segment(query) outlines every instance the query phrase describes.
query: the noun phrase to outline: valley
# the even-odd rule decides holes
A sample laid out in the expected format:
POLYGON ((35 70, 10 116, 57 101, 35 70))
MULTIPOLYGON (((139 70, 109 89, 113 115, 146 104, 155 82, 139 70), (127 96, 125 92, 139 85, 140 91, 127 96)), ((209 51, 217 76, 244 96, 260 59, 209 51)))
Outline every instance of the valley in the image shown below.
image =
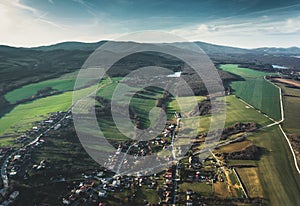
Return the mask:
MULTIPOLYGON (((1 201, 6 204, 8 200, 16 205, 47 203, 71 205, 96 205, 100 202, 109 205, 154 204, 168 204, 181 205, 185 204, 232 205, 296 205, 299 200, 299 186, 300 178, 295 163, 292 151, 283 133, 287 132, 295 153, 299 157, 297 116, 294 111, 298 109, 297 99, 299 89, 289 87, 284 80, 274 83, 282 88, 284 116, 282 120, 280 90, 271 82, 274 75, 281 79, 283 75, 273 71, 257 70, 242 67, 236 64, 220 64, 221 77, 226 87, 225 105, 226 111, 225 126, 220 140, 214 143, 213 148, 206 151, 206 147, 210 148, 205 143, 212 120, 210 102, 213 98, 218 103, 222 102, 222 97, 212 97, 201 90, 200 95, 179 97, 173 96, 156 87, 148 87, 138 91, 129 102, 131 122, 141 129, 148 128, 151 123, 149 113, 153 107, 160 107, 166 112, 168 120, 163 130, 156 138, 145 141, 131 140, 118 130, 111 115, 111 106, 114 90, 119 86, 126 91, 135 90, 134 86, 122 81, 124 74, 115 71, 96 84, 88 79, 82 84, 86 86, 75 91, 79 102, 87 94, 96 93, 95 110, 99 127, 111 145, 118 151, 105 162, 106 166, 100 165, 89 156, 81 145, 74 128, 71 110, 74 105, 72 101, 73 89, 76 80, 77 72, 73 71, 45 80, 25 84, 6 93, 2 97, 10 107, 0 118, 0 136, 2 175, 1 201), (169 158, 167 148, 172 147, 175 152, 181 152, 181 147, 191 145, 190 149, 179 159, 164 167, 162 171, 149 176, 135 177, 128 175, 116 175, 109 169, 126 167, 126 155, 146 156, 155 153, 160 158, 169 158), (180 131, 196 130, 196 136, 191 139, 180 135, 180 131), (11 195, 18 192, 18 198, 12 200, 11 195), (191 104, 195 99, 198 105, 191 104), (197 106, 201 113, 196 113, 197 106), (284 128, 281 132, 279 124, 284 128)), ((187 75, 193 75, 189 69, 182 67, 184 71, 181 75, 193 85, 194 91, 198 91, 193 78, 187 78, 187 75)), ((88 112, 91 107, 89 100, 82 103, 81 112, 88 112)), ((90 145, 92 149, 104 151, 109 148, 90 145)), ((169 81, 176 85, 176 76, 169 81)), ((84 132, 95 134, 98 132, 89 130, 84 132)), ((178 69, 177 63, 169 67, 178 69)))

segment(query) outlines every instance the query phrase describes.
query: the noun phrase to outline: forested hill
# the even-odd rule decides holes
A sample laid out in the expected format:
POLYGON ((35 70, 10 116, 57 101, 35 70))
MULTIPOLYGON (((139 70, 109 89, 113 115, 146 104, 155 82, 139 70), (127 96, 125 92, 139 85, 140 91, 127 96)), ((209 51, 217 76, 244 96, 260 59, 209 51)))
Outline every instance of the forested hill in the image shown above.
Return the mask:
MULTIPOLYGON (((72 42, 64 42, 53 45, 30 48, 18 48, 6 46, 0 46, 0 94, 2 95, 8 91, 26 84, 56 77, 62 74, 80 69, 83 63, 92 52, 107 41, 101 41, 94 43, 72 42)), ((300 48, 280 49, 276 48, 248 49, 244 49, 217 45, 201 42, 194 42, 199 46, 207 53, 216 64, 221 63, 231 63, 248 64, 254 68, 259 67, 269 68, 273 64, 281 65, 289 67, 293 69, 299 69, 300 59, 293 56, 300 56, 300 48)), ((149 65, 159 65, 166 66, 167 64, 178 65, 178 62, 173 62, 173 60, 165 56, 154 57, 150 54, 132 55, 131 60, 138 60, 140 59, 153 62, 149 65), (152 60, 147 60, 148 57, 152 60)), ((171 45, 186 49, 186 43, 174 43, 171 45)), ((124 70, 133 68, 125 68, 131 65, 123 65, 118 68, 124 70)))

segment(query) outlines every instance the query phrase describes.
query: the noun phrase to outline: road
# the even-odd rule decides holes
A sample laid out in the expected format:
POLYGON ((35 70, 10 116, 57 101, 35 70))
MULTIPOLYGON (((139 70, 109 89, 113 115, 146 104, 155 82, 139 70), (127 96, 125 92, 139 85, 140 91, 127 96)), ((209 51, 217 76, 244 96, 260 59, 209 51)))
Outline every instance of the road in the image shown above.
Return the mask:
POLYGON ((178 167, 179 161, 176 157, 174 145, 176 126, 177 128, 176 124, 172 133, 171 148, 172 146, 172 154, 173 160, 176 160, 176 164, 175 175, 173 177, 173 194, 174 192, 173 197, 173 205, 176 205, 177 197, 176 199, 177 192, 178 182, 177 184, 178 171, 178 167))
MULTIPOLYGON (((266 114, 264 115, 274 123, 272 123, 263 127, 262 129, 270 127, 277 125, 278 125, 280 130, 285 138, 289 146, 291 153, 292 153, 295 167, 299 175, 300 175, 300 170, 298 165, 296 156, 289 139, 288 138, 286 134, 282 128, 281 123, 285 120, 283 102, 282 93, 282 89, 278 86, 272 82, 267 79, 266 80, 266 76, 264 76, 264 80, 269 82, 279 90, 280 105, 281 115, 281 119, 278 121, 276 121, 267 115, 266 114)), ((247 105, 252 108, 254 108, 253 106, 243 100, 239 98, 240 100, 241 101, 247 105)), ((263 113, 260 110, 255 108, 259 113, 263 113)))
POLYGON ((280 97, 281 116, 281 120, 277 122, 273 122, 275 123, 271 124, 271 126, 278 124, 280 129, 280 130, 284 136, 288 144, 290 149, 293 156, 294 164, 297 171, 300 176, 300 171, 297 160, 296 155, 292 147, 291 143, 286 134, 282 128, 283 127, 279 124, 281 123, 285 120, 284 113, 283 101, 282 94, 282 89, 278 86, 272 82, 266 79, 266 76, 264 76, 264 79, 272 84, 279 89, 280 97))

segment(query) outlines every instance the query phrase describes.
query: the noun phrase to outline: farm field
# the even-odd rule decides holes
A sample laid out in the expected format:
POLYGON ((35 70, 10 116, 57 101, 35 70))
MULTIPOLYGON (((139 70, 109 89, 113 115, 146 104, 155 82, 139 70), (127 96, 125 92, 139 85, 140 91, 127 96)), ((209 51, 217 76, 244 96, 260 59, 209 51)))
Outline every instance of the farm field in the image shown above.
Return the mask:
POLYGON ((33 122, 38 121, 45 119, 49 113, 53 112, 62 111, 66 111, 70 106, 72 101, 71 96, 72 98, 72 92, 69 92, 62 94, 35 100, 29 103, 21 104, 17 106, 9 113, 4 116, 0 119, 0 135, 9 134, 19 133, 23 133, 27 129, 31 128, 33 122))
MULTIPOLYGON (((16 89, 9 92, 4 95, 5 99, 12 104, 18 103, 18 101, 19 101, 30 98, 37 95, 41 90, 50 89, 51 91, 50 95, 54 95, 58 93, 61 93, 74 90, 75 82, 76 84, 78 72, 76 71, 77 72, 67 73, 65 74, 60 77, 43 81, 35 83, 28 84, 22 87, 16 89)), ((89 87, 88 86, 93 82, 94 78, 88 77, 83 78, 83 77, 78 80, 77 85, 77 89, 79 84, 83 86, 79 88, 89 87)))
POLYGON ((249 141, 245 140, 245 141, 233 143, 227 145, 220 148, 220 152, 225 153, 229 153, 233 152, 240 151, 253 144, 249 141))
POLYGON ((189 113, 194 109, 196 105, 192 103, 197 102, 207 99, 203 96, 188 96, 186 97, 177 97, 171 101, 168 105, 168 113, 169 117, 172 117, 174 113, 174 112, 178 112, 180 111, 183 116, 189 116, 189 113), (185 112, 180 110, 180 107, 185 110, 185 112))
POLYGON ((279 92, 277 88, 263 78, 266 75, 271 75, 272 73, 263 72, 245 68, 239 68, 238 65, 231 64, 220 65, 220 69, 240 76, 247 81, 235 81, 230 84, 231 88, 233 89, 233 93, 264 113, 276 120, 280 120, 281 116, 280 113, 280 109, 279 92))
MULTIPOLYGON (((146 128, 150 126, 149 115, 150 110, 156 106, 157 99, 162 97, 163 91, 158 89, 152 88, 147 88, 139 92, 139 95, 134 95, 130 101, 130 106, 132 110, 137 116, 139 123, 142 128, 146 128)), ((98 119, 98 123, 105 137, 109 139, 113 139, 124 140, 129 139, 117 130, 114 121, 109 115, 102 118, 99 115, 98 119)), ((118 89, 121 89, 123 91, 128 91, 130 92, 136 89, 124 83, 118 81, 122 78, 116 77, 113 78, 111 78, 111 82, 102 88, 97 92, 97 95, 106 99, 111 100, 113 95, 114 91, 119 84, 118 89)), ((124 96, 120 96, 116 95, 118 96, 114 96, 114 101, 122 105, 127 98, 124 96)), ((129 123, 124 122, 123 126, 125 127, 129 123)), ((123 92, 127 95, 129 93, 123 92)))
POLYGON ((269 204, 273 206, 290 205, 297 205, 300 201, 300 197, 299 193, 300 189, 300 178, 295 168, 293 159, 292 154, 284 137, 280 130, 278 126, 274 126, 248 136, 247 138, 251 141, 256 145, 265 149, 264 153, 259 161, 257 161, 257 171, 263 190, 264 197, 269 200, 269 204))
POLYGON ((259 177, 257 173, 257 168, 251 167, 253 168, 236 168, 236 170, 241 180, 245 187, 247 193, 249 197, 259 197, 263 198, 263 191, 260 182, 259 177))
POLYGON ((228 160, 228 165, 233 166, 238 166, 236 167, 245 166, 252 167, 256 167, 257 163, 257 160, 228 160))
MULTIPOLYGON (((20 134, 27 130, 31 128, 33 123, 37 121, 40 121, 47 118, 49 115, 51 113, 59 111, 66 111, 71 106, 72 102, 72 96, 73 92, 69 91, 71 92, 66 92, 62 94, 47 97, 39 99, 26 103, 17 105, 14 109, 5 115, 0 119, 0 135, 6 135, 10 134, 10 135, 14 134, 15 135, 20 134)), ((78 98, 80 95, 85 95, 94 90, 98 87, 96 86, 92 86, 78 91, 78 98)))
POLYGON ((300 135, 300 130, 299 126, 300 118, 300 113, 296 111, 300 111, 300 89, 292 88, 286 86, 282 84, 277 84, 282 88, 283 96, 283 102, 285 119, 283 123, 283 128, 289 133, 300 135))
MULTIPOLYGON (((260 126, 265 126, 273 122, 270 120, 253 108, 250 107, 246 104, 238 99, 236 96, 232 95, 228 96, 226 96, 226 117, 225 126, 231 126, 237 122, 255 122, 260 126)), ((190 118, 184 120, 186 126, 187 125, 192 125, 189 127, 195 126, 195 120, 199 119, 200 122, 198 130, 199 133, 207 132, 210 125, 211 117, 210 115, 204 115, 206 116, 196 117, 188 117, 190 118)), ((177 105, 179 104, 174 103, 175 99, 169 103, 168 110, 172 112, 176 110, 179 111, 177 105), (175 109, 174 107, 175 104, 175 109)), ((200 100, 204 98, 197 97, 199 101, 200 100)), ((184 99, 189 98, 187 97, 183 97, 184 99)))
POLYGON ((300 88, 300 82, 298 81, 293 80, 289 79, 279 78, 275 78, 274 80, 284 84, 286 84, 294 86, 300 88))
POLYGON ((22 87, 14 90, 5 94, 5 98, 11 103, 13 104, 23 99, 28 98, 36 94, 39 90, 44 89, 48 87, 50 87, 54 90, 61 92, 68 91, 72 90, 74 86, 76 80, 77 72, 72 72, 74 73, 69 73, 62 76, 61 77, 49 80, 43 81, 36 83, 29 84, 22 87))
POLYGON ((232 197, 232 196, 229 190, 226 182, 216 182, 216 184, 215 182, 213 186, 214 188, 214 194, 219 197, 224 198, 228 198, 232 197))

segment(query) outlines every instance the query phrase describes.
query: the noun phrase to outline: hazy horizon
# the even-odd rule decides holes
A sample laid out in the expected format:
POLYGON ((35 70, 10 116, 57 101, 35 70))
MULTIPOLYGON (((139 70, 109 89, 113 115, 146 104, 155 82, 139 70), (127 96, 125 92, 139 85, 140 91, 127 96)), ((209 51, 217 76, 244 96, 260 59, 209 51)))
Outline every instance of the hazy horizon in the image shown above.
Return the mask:
MULTIPOLYGON (((0 44, 0 46, 5 46, 17 48, 29 48, 46 47, 60 44, 67 43, 88 43, 86 44, 91 43, 91 44, 100 42, 105 41, 126 42, 127 41, 116 41, 113 39, 111 40, 106 39, 95 41, 68 41, 58 42, 47 44, 32 46, 16 46, 12 45, 0 44)), ((218 46, 223 46, 236 48, 245 49, 250 49, 269 48, 281 48, 285 49, 294 48, 292 47, 300 48, 300 46, 289 46, 283 47, 277 46, 269 46, 263 47, 265 46, 260 47, 256 47, 250 48, 234 46, 230 45, 220 44, 216 44, 212 42, 203 41, 199 41, 195 40, 197 41, 190 41, 188 42, 194 42, 192 43, 199 42, 215 45, 218 46)), ((143 42, 133 41, 131 42, 140 43, 145 43, 143 42)), ((170 43, 180 43, 178 42, 167 42, 170 43)), ((156 43, 160 43, 162 42, 158 42, 156 43)), ((155 43, 154 41, 153 43, 155 43)))

